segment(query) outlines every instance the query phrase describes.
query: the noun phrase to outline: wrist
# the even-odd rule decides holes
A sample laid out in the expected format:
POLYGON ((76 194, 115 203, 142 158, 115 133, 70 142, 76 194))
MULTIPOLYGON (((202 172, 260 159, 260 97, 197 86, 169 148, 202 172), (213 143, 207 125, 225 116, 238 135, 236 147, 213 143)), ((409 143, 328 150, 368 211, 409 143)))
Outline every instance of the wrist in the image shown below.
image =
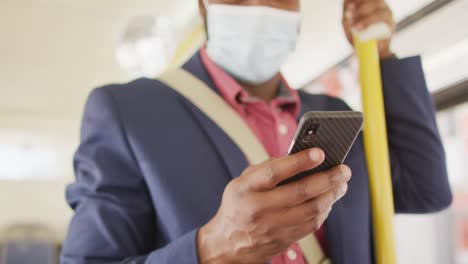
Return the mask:
POLYGON ((219 237, 209 223, 204 226, 200 228, 197 234, 197 248, 199 260, 199 264, 205 264, 228 263, 232 263, 227 258, 225 252, 224 252, 227 248, 225 244, 219 237))

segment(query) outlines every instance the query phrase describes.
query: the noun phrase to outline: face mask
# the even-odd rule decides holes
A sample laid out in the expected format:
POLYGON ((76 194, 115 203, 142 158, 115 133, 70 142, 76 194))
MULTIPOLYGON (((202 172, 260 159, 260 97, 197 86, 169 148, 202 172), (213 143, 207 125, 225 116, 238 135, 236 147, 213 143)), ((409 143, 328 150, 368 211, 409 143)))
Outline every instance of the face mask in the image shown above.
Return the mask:
POLYGON ((208 38, 206 50, 209 57, 229 74, 239 81, 251 84, 261 84, 271 79, 279 72, 281 67, 296 47, 300 22, 300 12, 293 12, 262 6, 246 6, 214 4, 210 5, 204 0, 207 11, 207 18, 208 38))

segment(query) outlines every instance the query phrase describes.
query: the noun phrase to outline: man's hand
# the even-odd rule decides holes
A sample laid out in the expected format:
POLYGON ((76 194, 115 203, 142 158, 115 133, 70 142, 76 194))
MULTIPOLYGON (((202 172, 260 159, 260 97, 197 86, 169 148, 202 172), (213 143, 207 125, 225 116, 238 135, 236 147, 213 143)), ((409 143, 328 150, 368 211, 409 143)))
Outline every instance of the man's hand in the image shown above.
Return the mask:
POLYGON ((351 177, 351 171, 347 166, 341 165, 328 171, 310 175, 298 181, 284 185, 276 186, 281 182, 299 173, 316 167, 324 161, 324 153, 321 149, 304 150, 294 155, 278 159, 267 161, 261 164, 247 168, 242 175, 229 183, 224 192, 221 205, 214 218, 199 230, 197 240, 200 263, 264 263, 269 261, 276 255, 283 252, 295 242, 319 229, 328 216, 334 203, 346 194, 347 184, 351 177))
MULTIPOLYGON (((343 23, 344 30, 349 42, 353 45, 353 34, 352 36, 353 29, 357 31, 361 31, 365 29, 369 26, 381 22, 387 24, 393 33, 395 31, 396 27, 392 12, 385 0, 344 0, 343 15, 342 23, 343 23)), ((390 47, 391 42, 391 38, 378 41, 379 54, 381 59, 389 58, 393 54, 390 47)))

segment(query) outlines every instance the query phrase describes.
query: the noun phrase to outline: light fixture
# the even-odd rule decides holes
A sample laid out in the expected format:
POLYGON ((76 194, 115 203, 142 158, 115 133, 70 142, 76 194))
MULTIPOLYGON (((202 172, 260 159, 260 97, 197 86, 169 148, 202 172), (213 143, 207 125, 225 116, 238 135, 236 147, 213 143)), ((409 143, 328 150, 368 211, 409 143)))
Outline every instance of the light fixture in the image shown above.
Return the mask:
POLYGON ((0 145, 0 159, 3 163, 0 167, 0 180, 23 180, 27 179, 34 180, 43 180, 57 177, 58 159, 56 151, 51 146, 36 144, 19 144, 3 142, 0 145))
POLYGON ((436 53, 428 56, 423 56, 423 64, 426 75, 429 90, 434 91, 455 83, 468 77, 468 38, 466 38, 448 47, 447 47, 436 53))
POLYGON ((170 19, 166 16, 161 16, 145 15, 135 17, 130 20, 118 41, 116 53, 119 64, 125 69, 132 78, 145 77, 152 78, 156 77, 164 71, 173 57, 176 47, 176 43, 170 19))

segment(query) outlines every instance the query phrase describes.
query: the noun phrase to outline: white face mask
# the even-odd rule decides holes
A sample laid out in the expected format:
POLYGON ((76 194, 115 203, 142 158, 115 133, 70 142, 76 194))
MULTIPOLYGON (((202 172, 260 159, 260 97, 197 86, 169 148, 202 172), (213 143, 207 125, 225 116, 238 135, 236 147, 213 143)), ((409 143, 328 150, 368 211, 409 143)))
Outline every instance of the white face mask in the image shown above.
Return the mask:
POLYGON ((210 5, 204 0, 207 11, 207 26, 208 30, 207 53, 214 62, 237 80, 251 84, 261 84, 271 79, 279 72, 281 67, 286 61, 288 57, 295 49, 299 33, 300 17, 299 12, 294 12, 262 6, 247 6, 216 4, 210 5))

